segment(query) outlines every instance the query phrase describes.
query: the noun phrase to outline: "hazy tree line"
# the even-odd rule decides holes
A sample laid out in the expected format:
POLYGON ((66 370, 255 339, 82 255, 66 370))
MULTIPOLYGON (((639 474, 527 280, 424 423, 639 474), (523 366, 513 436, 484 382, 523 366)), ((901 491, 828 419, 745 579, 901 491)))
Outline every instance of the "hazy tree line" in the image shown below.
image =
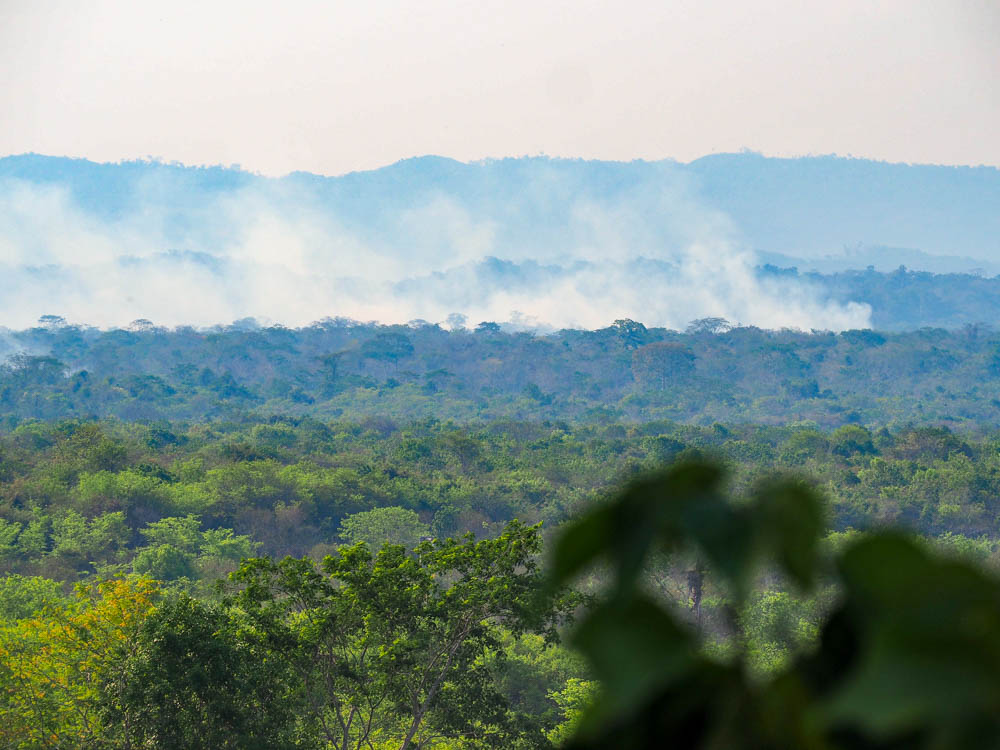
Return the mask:
POLYGON ((103 331, 66 325, 54 316, 32 330, 8 333, 3 340, 13 353, 0 370, 0 407, 10 427, 23 419, 97 418, 191 420, 234 419, 244 415, 295 414, 331 419, 386 415, 405 420, 432 417, 465 421, 498 419, 564 419, 587 422, 673 420, 699 424, 743 420, 772 424, 808 420, 828 429, 848 423, 896 425, 916 420, 969 429, 1000 417, 1000 333, 985 325, 891 333, 866 330, 827 332, 767 331, 714 319, 696 321, 686 332, 652 329, 625 319, 598 331, 567 330, 543 336, 505 330, 492 322, 451 331, 418 321, 406 326, 365 325, 343 320, 325 321, 304 329, 261 328, 249 322, 215 330, 161 329, 140 320, 128 330, 103 331))
POLYGON ((869 304, 872 309, 871 325, 876 329, 900 332, 928 327, 954 330, 985 321, 996 321, 1000 315, 1000 277, 990 275, 984 270, 968 273, 936 273, 911 269, 901 266, 890 272, 880 272, 871 267, 866 270, 845 270, 834 273, 802 272, 795 268, 780 268, 766 264, 757 270, 762 278, 774 277, 799 278, 828 298, 844 303, 852 301, 869 304))

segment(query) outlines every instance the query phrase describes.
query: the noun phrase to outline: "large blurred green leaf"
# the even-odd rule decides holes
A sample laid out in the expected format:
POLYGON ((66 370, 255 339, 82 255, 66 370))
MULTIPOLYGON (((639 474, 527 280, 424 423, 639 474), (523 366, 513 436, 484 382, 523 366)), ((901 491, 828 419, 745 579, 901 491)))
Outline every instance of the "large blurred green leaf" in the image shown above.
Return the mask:
POLYGON ((816 576, 819 553, 819 543, 824 531, 823 503, 815 492, 799 483, 781 482, 770 486, 759 492, 756 498, 755 519, 759 535, 766 553, 772 556, 786 574, 801 588, 811 588, 816 576))
POLYGON ((984 713, 1000 716, 1000 588, 983 572, 967 564, 932 556, 915 542, 895 533, 866 538, 846 551, 840 563, 844 584, 851 596, 849 613, 856 623, 862 645, 858 666, 825 706, 830 722, 856 724, 882 737, 924 725, 950 731, 984 713))
POLYGON ((676 679, 693 663, 696 653, 696 643, 690 632, 654 601, 643 595, 624 600, 612 600, 595 609, 581 623, 572 636, 572 644, 588 657, 595 673, 603 685, 602 713, 613 714, 642 704, 650 692, 676 679))
POLYGON ((569 581, 584 568, 606 554, 613 544, 613 537, 615 529, 615 508, 610 505, 604 505, 588 513, 568 526, 560 536, 555 546, 550 573, 551 579, 557 585, 561 585, 569 581))
POLYGON ((691 462, 678 465, 664 472, 633 481, 610 503, 602 505, 571 524, 557 542, 553 558, 552 577, 557 584, 566 583, 588 565, 602 557, 613 564, 619 589, 626 590, 633 586, 654 543, 669 552, 682 541, 692 536, 713 540, 726 525, 726 506, 718 490, 724 473, 716 465, 700 462, 691 462))

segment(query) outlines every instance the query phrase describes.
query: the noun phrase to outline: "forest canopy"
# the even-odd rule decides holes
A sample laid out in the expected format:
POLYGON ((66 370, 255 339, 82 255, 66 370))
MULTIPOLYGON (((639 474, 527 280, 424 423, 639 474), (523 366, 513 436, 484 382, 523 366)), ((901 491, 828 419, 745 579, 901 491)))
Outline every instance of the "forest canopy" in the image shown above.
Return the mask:
MULTIPOLYGON (((54 318, 3 339, 17 349, 0 370, 0 737, 12 748, 108 747, 509 748, 652 746, 663 733, 687 737, 694 748, 721 735, 833 748, 904 739, 979 747, 961 727, 983 716, 928 711, 932 692, 896 703, 900 713, 882 727, 871 712, 826 713, 820 725, 800 705, 826 705, 813 673, 826 668, 847 686, 860 679, 837 649, 844 631, 861 643, 888 628, 900 638, 954 638, 947 618, 912 634, 917 619, 895 620, 886 590, 871 592, 857 566, 871 550, 911 561, 913 574, 964 576, 972 596, 992 597, 1000 558, 1000 431, 1000 334, 985 326, 900 333, 767 331, 706 318, 680 333, 620 319, 604 330, 532 335, 489 322, 450 331, 425 323, 389 327, 330 320, 301 330, 243 324, 212 330, 163 330, 143 320, 126 330, 81 329, 54 318), (728 720, 714 696, 725 696, 744 718, 728 720), (670 664, 655 680, 642 665, 670 664)), ((859 663, 908 670, 903 650, 881 663, 858 645, 859 663)), ((908 578, 907 607, 919 611, 925 586, 908 578)))
POLYGON ((356 420, 378 415, 404 421, 430 417, 468 422, 497 419, 643 422, 666 419, 697 424, 736 421, 776 424, 807 420, 827 429, 850 423, 885 425, 930 422, 968 431, 1000 417, 1000 333, 985 325, 888 333, 864 329, 833 332, 771 331, 710 319, 694 321, 685 333, 648 327, 626 319, 596 331, 568 330, 542 335, 508 330, 487 321, 471 329, 448 330, 418 320, 407 326, 382 326, 330 319, 305 328, 261 327, 251 322, 209 330, 182 328, 167 330, 139 321, 129 329, 89 329, 54 321, 0 338, 9 355, 0 369, 0 411, 11 428, 23 419, 116 418, 127 420, 213 420, 274 415, 356 420))

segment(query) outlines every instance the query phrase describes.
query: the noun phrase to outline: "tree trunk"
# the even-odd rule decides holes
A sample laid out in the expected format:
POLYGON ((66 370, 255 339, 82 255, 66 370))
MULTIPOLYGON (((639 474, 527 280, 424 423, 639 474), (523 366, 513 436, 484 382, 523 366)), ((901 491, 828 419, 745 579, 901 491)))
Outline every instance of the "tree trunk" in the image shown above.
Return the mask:
POLYGON ((424 713, 423 709, 420 709, 414 716, 407 734, 399 750, 409 750, 414 737, 422 720, 424 713))
POLYGON ((702 630, 702 612, 703 576, 703 571, 699 566, 688 571, 687 579, 689 590, 689 594, 696 620, 697 628, 699 632, 702 630))

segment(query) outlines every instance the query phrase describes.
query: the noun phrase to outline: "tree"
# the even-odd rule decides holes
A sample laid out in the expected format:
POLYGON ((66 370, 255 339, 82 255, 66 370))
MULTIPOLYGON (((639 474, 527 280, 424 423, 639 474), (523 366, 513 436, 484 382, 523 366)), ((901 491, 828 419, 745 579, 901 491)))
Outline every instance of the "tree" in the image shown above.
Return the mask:
POLYGON ((36 748, 100 747, 114 739, 116 729, 101 720, 100 676, 112 673, 119 654, 131 642, 136 628, 151 611, 156 593, 155 585, 147 579, 115 579, 77 587, 74 600, 66 604, 58 603, 26 619, 0 625, 0 727, 7 748, 36 748))
POLYGON ((340 363, 346 352, 342 350, 327 354, 318 358, 321 365, 320 370, 321 386, 323 395, 329 397, 335 394, 337 390, 338 374, 340 363))
POLYGON ((179 549, 193 553, 197 551, 202 541, 201 526, 199 515, 190 514, 184 517, 167 517, 149 524, 140 533, 153 545, 161 545, 168 544, 179 549))
POLYGON ((873 444, 871 433, 866 428, 856 425, 844 425, 834 430, 830 437, 830 442, 833 453, 845 457, 849 457, 859 454, 869 455, 877 452, 873 444))
POLYGON ((165 601, 141 623, 132 642, 108 674, 103 695, 103 719, 107 725, 120 727, 126 746, 163 748, 261 750, 293 746, 293 712, 296 697, 289 690, 287 666, 250 631, 239 628, 238 623, 221 610, 184 595, 165 601))
POLYGON ((153 546, 145 547, 138 550, 132 562, 132 567, 135 572, 142 575, 146 575, 160 581, 170 581, 182 578, 193 578, 195 573, 193 554, 170 544, 160 544, 153 546))
POLYGON ((78 565, 95 561, 111 550, 121 548, 126 545, 129 533, 123 512, 118 511, 104 514, 88 520, 75 511, 69 510, 62 516, 54 519, 52 525, 53 547, 50 554, 54 556, 64 556, 78 565))
POLYGON ((54 608, 64 603, 59 582, 36 576, 28 577, 18 575, 8 575, 0 579, 0 622, 27 619, 46 608, 54 608))
POLYGON ((665 389, 672 383, 687 380, 694 372, 695 355, 688 347, 676 342, 657 342, 635 349, 632 358, 632 368, 635 379, 643 386, 665 389))
POLYGON ((49 356, 35 356, 21 352, 9 358, 2 368, 11 374, 15 383, 27 387, 32 386, 37 387, 58 384, 65 380, 66 366, 56 358, 49 356))
POLYGON ((642 345, 647 340, 648 332, 645 326, 641 323, 628 319, 620 319, 614 321, 611 327, 618 337, 622 342, 625 349, 630 350, 635 349, 642 345))
POLYGON ((733 329, 733 325, 725 319, 720 317, 708 317, 691 321, 686 329, 686 333, 691 334, 715 334, 724 333, 733 329))
POLYGON ((446 324, 450 330, 456 330, 465 329, 468 320, 467 316, 461 313, 454 312, 447 315, 446 320, 446 324))
POLYGON ((398 332, 389 332, 378 334, 364 342, 361 347, 361 355, 366 358, 393 364, 397 367, 399 360, 411 356, 415 350, 408 336, 398 332))
POLYGON ((339 750, 364 747, 376 739, 395 739, 402 750, 418 746, 420 736, 456 738, 502 746, 510 743, 510 716, 493 680, 486 654, 500 651, 499 626, 513 633, 540 632, 553 636, 562 601, 544 598, 536 558, 540 543, 539 529, 512 522, 497 539, 424 542, 411 554, 402 546, 385 546, 373 557, 365 545, 344 546, 318 566, 308 559, 247 560, 233 578, 244 588, 230 601, 249 617, 255 630, 268 633, 271 644, 285 654, 300 676, 309 724, 326 743, 339 750))
POLYGON ((17 542, 23 528, 23 524, 16 522, 8 522, 0 517, 0 561, 6 562, 15 557, 19 554, 20 550, 19 546, 17 542))
POLYGON ((561 746, 571 739, 581 722, 587 710, 597 697, 598 686, 595 682, 574 677, 569 679, 561 690, 551 692, 550 696, 557 704, 563 717, 563 721, 547 733, 547 737, 556 745, 561 746))
POLYGON ((342 520, 340 528, 340 537, 349 543, 363 542, 375 551, 385 544, 400 545, 410 548, 415 547, 419 541, 429 533, 429 526, 423 523, 414 511, 398 507, 385 507, 349 515, 342 520))

